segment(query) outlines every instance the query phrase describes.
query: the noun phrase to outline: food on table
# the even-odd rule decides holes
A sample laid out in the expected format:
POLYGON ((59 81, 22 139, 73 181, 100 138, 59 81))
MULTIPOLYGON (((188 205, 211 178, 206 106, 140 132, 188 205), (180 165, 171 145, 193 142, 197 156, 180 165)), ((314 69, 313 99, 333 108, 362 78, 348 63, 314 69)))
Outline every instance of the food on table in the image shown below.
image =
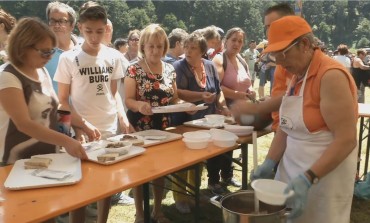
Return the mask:
POLYGON ((163 140, 167 138, 167 135, 146 135, 148 136, 144 136, 146 140, 163 140))
POLYGON ((105 153, 107 154, 103 154, 98 156, 97 157, 98 162, 104 162, 113 161, 118 157, 121 155, 118 153, 105 153))
POLYGON ((52 160, 51 158, 43 157, 32 156, 31 159, 28 160, 24 162, 25 168, 26 169, 42 169, 49 168, 47 167, 51 164, 52 160))
POLYGON ((119 148, 127 145, 124 144, 119 142, 116 143, 111 143, 107 144, 106 148, 119 148))
POLYGON ((135 135, 130 135, 126 134, 128 135, 123 135, 120 139, 120 141, 131 142, 132 144, 132 145, 136 146, 140 146, 144 144, 144 139, 143 141, 142 137, 134 136, 135 135))

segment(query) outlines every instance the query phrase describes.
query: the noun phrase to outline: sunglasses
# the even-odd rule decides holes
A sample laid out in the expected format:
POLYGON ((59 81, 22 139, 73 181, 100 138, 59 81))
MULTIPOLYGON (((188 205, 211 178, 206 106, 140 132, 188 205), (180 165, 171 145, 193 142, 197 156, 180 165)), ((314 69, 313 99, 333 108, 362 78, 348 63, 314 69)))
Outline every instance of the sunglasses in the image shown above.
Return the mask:
POLYGON ((69 23, 71 22, 68 20, 62 19, 58 20, 54 19, 50 19, 48 23, 50 24, 48 25, 54 26, 58 24, 60 26, 65 26, 69 23))
POLYGON ((272 54, 270 55, 276 58, 276 59, 285 60, 286 56, 286 54, 292 47, 296 45, 299 41, 295 41, 295 42, 282 51, 274 52, 269 53, 272 54))
POLYGON ((137 38, 133 38, 128 40, 138 42, 140 40, 137 38))
POLYGON ((45 50, 41 50, 34 47, 32 47, 33 49, 37 51, 40 55, 41 57, 46 58, 47 58, 52 55, 56 52, 56 48, 54 48, 49 51, 45 50))

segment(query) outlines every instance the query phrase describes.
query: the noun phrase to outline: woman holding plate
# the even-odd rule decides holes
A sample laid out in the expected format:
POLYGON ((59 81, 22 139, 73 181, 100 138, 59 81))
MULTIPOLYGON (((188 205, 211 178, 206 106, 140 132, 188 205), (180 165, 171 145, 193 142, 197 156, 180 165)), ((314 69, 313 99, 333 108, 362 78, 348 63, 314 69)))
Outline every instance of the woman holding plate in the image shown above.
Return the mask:
MULTIPOLYGON (((188 121, 203 118, 205 115, 210 114, 220 113, 224 115, 229 115, 230 113, 226 105, 223 93, 220 87, 219 77, 213 62, 202 58, 207 49, 207 40, 198 32, 194 32, 185 39, 184 44, 185 58, 174 63, 175 70, 177 75, 176 79, 179 97, 184 100, 197 104, 205 103, 208 107, 207 109, 199 111, 192 115, 188 115, 185 121, 188 121)), ((223 156, 217 156, 207 161, 208 178, 208 186, 211 191, 215 193, 221 193, 225 192, 219 182, 220 178, 219 171, 226 179, 231 176, 220 169, 225 166, 226 160, 223 156)), ((176 205, 179 206, 184 206, 184 208, 177 208, 186 210, 190 209, 185 205, 176 205)))
MULTIPOLYGON (((166 106, 172 104, 182 103, 177 94, 176 78, 176 74, 172 65, 164 62, 161 60, 166 54, 169 44, 165 31, 157 24, 151 24, 142 30, 139 42, 139 50, 143 57, 136 63, 130 66, 127 71, 124 82, 125 96, 125 102, 128 109, 127 115, 129 120, 137 131, 152 129, 156 129, 163 130, 170 126, 170 117, 168 113, 158 114, 153 114, 152 107, 166 106)), ((154 186, 154 206, 151 218, 157 222, 170 222, 163 214, 160 208, 163 194, 164 178, 154 180, 154 184, 159 186, 154 186)), ((143 207, 142 203, 143 199, 140 187, 134 189, 134 194, 136 210, 135 223, 144 222, 143 213, 143 207)))

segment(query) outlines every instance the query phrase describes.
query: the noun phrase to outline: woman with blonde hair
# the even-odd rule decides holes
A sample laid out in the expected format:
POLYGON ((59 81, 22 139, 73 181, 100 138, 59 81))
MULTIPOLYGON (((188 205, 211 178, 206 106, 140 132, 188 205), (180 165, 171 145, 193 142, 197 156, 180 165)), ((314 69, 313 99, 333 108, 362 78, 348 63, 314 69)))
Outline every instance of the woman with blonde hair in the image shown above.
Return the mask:
MULTIPOLYGON (((167 114, 152 114, 152 107, 165 106, 171 104, 182 103, 177 94, 176 75, 173 67, 171 64, 163 62, 161 59, 166 55, 169 45, 166 33, 158 24, 151 24, 142 30, 139 42, 139 50, 143 57, 137 62, 131 65, 127 70, 124 81, 125 97, 125 102, 128 109, 127 113, 130 123, 134 126, 135 130, 139 131, 151 129, 157 129, 162 130, 170 126, 170 116, 167 114)), ((152 213, 152 219, 158 223, 164 223, 171 222, 162 214, 161 206, 164 182, 164 178, 160 178, 153 181, 156 186, 153 187, 154 197, 154 205, 152 213)), ((136 211, 135 223, 144 223, 143 208, 143 199, 141 186, 134 189, 134 195, 136 211)))
POLYGON ((139 47, 140 31, 136 29, 129 31, 129 33, 127 39, 128 43, 128 47, 127 51, 124 55, 127 60, 128 60, 130 64, 132 64, 136 62, 140 59, 141 59, 139 52, 139 47))

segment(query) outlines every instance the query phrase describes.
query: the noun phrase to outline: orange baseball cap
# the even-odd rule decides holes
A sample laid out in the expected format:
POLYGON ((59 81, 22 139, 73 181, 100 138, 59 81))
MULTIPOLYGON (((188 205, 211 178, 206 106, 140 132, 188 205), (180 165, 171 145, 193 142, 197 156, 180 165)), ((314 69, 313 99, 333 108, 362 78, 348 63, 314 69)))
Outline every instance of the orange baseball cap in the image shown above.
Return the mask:
POLYGON ((268 33, 268 44, 267 48, 263 52, 265 53, 278 51, 282 50, 290 45, 294 40, 303 35, 312 32, 310 25, 306 21, 306 20, 299 16, 285 16, 271 23, 268 33))

